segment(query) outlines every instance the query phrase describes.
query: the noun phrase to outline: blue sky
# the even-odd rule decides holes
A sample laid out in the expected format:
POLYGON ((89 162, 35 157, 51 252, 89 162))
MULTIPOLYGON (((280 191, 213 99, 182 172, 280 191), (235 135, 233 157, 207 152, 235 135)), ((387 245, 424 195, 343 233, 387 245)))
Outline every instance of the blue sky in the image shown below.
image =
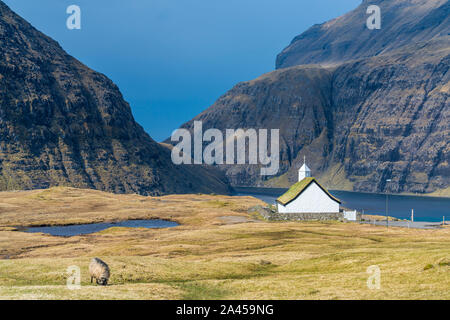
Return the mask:
POLYGON ((321 23, 345 13, 358 6, 362 0, 143 0, 2 0, 12 9, 31 23, 38 29, 58 41, 66 51, 93 69, 105 74, 115 82, 132 108, 135 118, 153 138, 159 141, 169 136, 173 130, 213 104, 215 100, 238 82, 250 80, 274 69, 276 55, 297 35, 316 23, 321 23), (66 25, 66 8, 73 4, 80 6, 82 15, 81 30, 67 30, 66 25))

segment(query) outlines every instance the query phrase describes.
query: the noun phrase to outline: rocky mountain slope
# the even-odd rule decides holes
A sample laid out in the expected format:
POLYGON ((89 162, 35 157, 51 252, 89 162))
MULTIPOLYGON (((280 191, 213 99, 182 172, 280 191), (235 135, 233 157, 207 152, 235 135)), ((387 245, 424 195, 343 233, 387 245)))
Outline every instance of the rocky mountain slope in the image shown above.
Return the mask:
POLYGON ((222 181, 222 175, 212 168, 177 166, 172 164, 169 150, 152 140, 134 120, 129 106, 124 100, 118 88, 105 76, 90 69, 69 55, 54 41, 38 31, 8 8, 4 3, 0 1, 0 190, 43 188, 58 185, 72 186, 124 193, 159 194, 164 193, 209 192, 226 193, 229 187, 222 181))
POLYGON ((277 57, 276 62, 277 69, 304 64, 314 64, 331 65, 354 59, 366 58, 385 54, 404 46, 445 36, 449 34, 450 16, 450 1, 443 0, 364 0, 358 8, 342 16, 322 24, 315 25, 300 35, 294 38, 289 46, 284 49, 277 57), (381 12, 381 30, 369 30, 365 24, 369 16, 366 11, 369 5, 379 5, 381 12))
POLYGON ((280 128, 280 174, 268 181, 259 175, 257 166, 248 165, 232 166, 221 166, 233 185, 272 186, 287 186, 297 180, 297 170, 306 156, 315 176, 330 188, 372 192, 403 192, 426 193, 448 189, 450 184, 450 119, 449 88, 450 40, 449 1, 394 0, 390 1, 369 1, 380 6, 384 23, 381 30, 363 30, 367 16, 365 10, 368 5, 366 1, 354 11, 320 26, 316 26, 294 39, 293 43, 277 57, 278 70, 251 81, 238 84, 223 96, 211 107, 183 126, 190 129, 194 120, 202 120, 204 131, 208 128, 280 128))

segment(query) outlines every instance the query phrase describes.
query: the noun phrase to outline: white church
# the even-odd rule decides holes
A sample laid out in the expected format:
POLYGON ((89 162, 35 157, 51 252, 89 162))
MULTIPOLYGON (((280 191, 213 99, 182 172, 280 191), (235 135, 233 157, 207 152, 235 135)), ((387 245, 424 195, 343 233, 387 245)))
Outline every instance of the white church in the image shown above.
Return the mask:
POLYGON ((278 212, 283 213, 339 213, 341 201, 332 195, 323 187, 319 183, 315 178, 311 176, 311 171, 306 164, 306 158, 303 165, 298 172, 298 182, 291 186, 287 192, 282 195, 276 200, 278 212))

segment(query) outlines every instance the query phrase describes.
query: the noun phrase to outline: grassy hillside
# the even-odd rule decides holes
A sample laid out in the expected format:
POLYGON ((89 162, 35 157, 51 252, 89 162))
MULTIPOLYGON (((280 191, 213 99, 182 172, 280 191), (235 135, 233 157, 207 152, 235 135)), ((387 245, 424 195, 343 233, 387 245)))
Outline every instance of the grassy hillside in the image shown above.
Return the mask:
POLYGON ((145 197, 137 195, 118 195, 95 191, 61 187, 44 190, 0 193, 0 299, 269 299, 449 299, 450 230, 415 230, 333 222, 266 222, 247 213, 249 207, 262 203, 255 198, 202 195, 173 195, 161 197, 145 197), (178 221, 182 226, 166 229, 111 228, 95 234, 65 238, 15 231, 17 226, 95 222, 156 217, 178 221), (111 266, 111 284, 104 287, 89 284, 88 265, 91 257, 100 257, 111 266), (67 290, 66 285, 66 268, 75 264, 81 268, 82 286, 80 290, 67 290), (369 265, 378 265, 381 270, 381 290, 368 290, 366 283, 368 276, 366 270, 369 265))

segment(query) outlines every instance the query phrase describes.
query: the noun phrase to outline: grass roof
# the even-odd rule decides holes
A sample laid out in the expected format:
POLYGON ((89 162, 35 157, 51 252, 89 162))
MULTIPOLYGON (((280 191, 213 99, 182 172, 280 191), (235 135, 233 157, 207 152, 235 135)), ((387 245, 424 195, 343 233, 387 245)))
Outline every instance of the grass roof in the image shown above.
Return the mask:
POLYGON ((333 200, 337 202, 341 203, 341 201, 333 196, 323 187, 322 187, 316 179, 312 177, 307 177, 291 186, 286 193, 285 193, 278 198, 277 201, 278 202, 283 205, 286 205, 292 201, 300 195, 310 184, 314 182, 333 200))

